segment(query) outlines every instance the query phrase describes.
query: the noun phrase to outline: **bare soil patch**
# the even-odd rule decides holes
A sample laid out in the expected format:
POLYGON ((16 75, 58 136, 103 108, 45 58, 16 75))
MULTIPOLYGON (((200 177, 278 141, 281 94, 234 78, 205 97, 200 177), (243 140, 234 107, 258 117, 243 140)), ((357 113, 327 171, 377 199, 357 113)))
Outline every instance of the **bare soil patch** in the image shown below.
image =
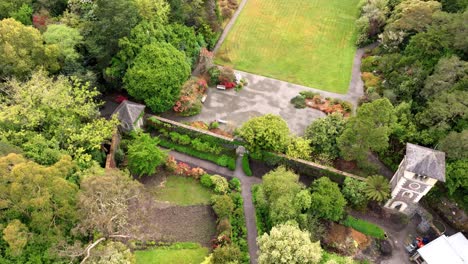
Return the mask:
POLYGON ((129 224, 138 227, 134 231, 136 237, 146 241, 169 242, 167 243, 178 242, 194 242, 206 247, 211 245, 210 240, 215 237, 216 231, 216 222, 217 218, 211 206, 207 205, 201 205, 179 206, 163 201, 159 201, 151 194, 150 190, 158 187, 164 186, 166 178, 171 174, 160 170, 156 176, 146 177, 139 179, 145 186, 143 197, 130 205, 130 211, 129 224))

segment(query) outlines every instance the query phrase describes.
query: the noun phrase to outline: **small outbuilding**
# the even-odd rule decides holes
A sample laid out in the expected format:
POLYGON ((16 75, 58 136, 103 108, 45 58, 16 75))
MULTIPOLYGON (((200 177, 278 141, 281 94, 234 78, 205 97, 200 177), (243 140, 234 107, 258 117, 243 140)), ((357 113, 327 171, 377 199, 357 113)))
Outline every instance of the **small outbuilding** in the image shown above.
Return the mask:
POLYGON ((112 115, 117 115, 120 122, 120 126, 123 131, 128 132, 137 129, 142 128, 144 121, 143 117, 144 115, 145 105, 140 104, 126 100, 124 100, 115 110, 112 115))

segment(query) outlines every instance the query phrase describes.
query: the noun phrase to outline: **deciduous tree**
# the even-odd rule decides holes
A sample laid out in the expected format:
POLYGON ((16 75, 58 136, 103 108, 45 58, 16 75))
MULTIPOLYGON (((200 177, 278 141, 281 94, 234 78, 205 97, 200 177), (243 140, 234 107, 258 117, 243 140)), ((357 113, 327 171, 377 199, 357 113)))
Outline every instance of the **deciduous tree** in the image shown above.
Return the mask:
POLYGON ((282 224, 272 228, 269 234, 266 233, 256 239, 259 247, 259 253, 258 262, 261 264, 279 263, 298 264, 309 264, 319 263, 322 256, 322 249, 320 246, 320 242, 312 242, 310 239, 310 234, 306 231, 302 231, 296 226, 292 224, 282 224))
POLYGON ((333 182, 327 177, 321 177, 313 182, 311 186, 311 203, 310 210, 312 214, 320 218, 324 218, 329 220, 336 221, 340 220, 343 216, 344 212, 344 208, 346 204, 346 201, 341 192, 337 184, 333 182))
POLYGON ((257 117, 248 120, 238 131, 238 134, 246 141, 248 149, 253 152, 255 152, 263 150, 279 152, 283 152, 287 146, 290 132, 287 124, 280 116, 269 114, 257 117))
POLYGON ((334 113, 324 118, 318 119, 308 126, 305 132, 305 137, 311 141, 311 146, 313 154, 322 156, 326 156, 331 159, 339 157, 340 153, 337 142, 337 138, 340 137, 343 132, 346 122, 342 115, 338 113, 334 113))
POLYGON ((155 173, 158 166, 162 165, 166 161, 167 157, 167 153, 158 147, 159 141, 158 137, 152 137, 146 133, 136 133, 132 136, 134 137, 130 142, 128 148, 128 166, 131 172, 141 177, 143 175, 151 175, 155 173))
POLYGON ((388 99, 385 98, 376 100, 371 103, 364 104, 359 108, 356 116, 351 118, 347 123, 342 135, 337 140, 337 142, 343 157, 348 160, 357 160, 360 166, 366 164, 368 152, 371 151, 381 151, 386 149, 388 145, 389 136, 396 121, 396 117, 394 112, 394 108, 388 99))
POLYGON ((38 30, 30 26, 26 26, 11 18, 0 20, 0 79, 15 77, 23 79, 29 76, 34 69, 41 66, 52 72, 58 70, 59 66, 57 62, 58 47, 54 45, 44 45, 42 36, 38 30))
POLYGON ((57 144, 59 148, 66 151, 81 163, 88 163, 91 159, 90 153, 94 150, 99 150, 102 142, 110 138, 117 123, 117 119, 107 120, 99 117, 98 107, 99 103, 95 101, 95 97, 99 94, 96 90, 92 89, 76 80, 71 81, 64 76, 48 77, 46 71, 35 72, 29 81, 23 82, 13 79, 4 86, 3 91, 6 95, 4 99, 4 104, 0 104, 0 135, 16 145, 22 146, 39 134, 53 146, 57 144))

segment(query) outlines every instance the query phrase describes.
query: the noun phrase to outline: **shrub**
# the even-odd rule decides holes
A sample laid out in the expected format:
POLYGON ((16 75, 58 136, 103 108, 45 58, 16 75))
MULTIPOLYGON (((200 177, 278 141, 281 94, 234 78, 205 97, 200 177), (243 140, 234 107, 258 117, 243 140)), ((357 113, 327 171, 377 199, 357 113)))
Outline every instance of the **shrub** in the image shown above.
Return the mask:
POLYGON ((172 156, 168 156, 166 160, 165 165, 166 169, 170 171, 171 172, 175 172, 177 168, 177 163, 174 157, 172 156))
POLYGON ((313 96, 319 95, 319 93, 310 91, 301 91, 299 94, 305 98, 308 99, 312 99, 315 97, 313 96))
POLYGON ((230 244, 232 245, 227 245, 220 247, 216 248, 213 252, 213 263, 238 263, 241 258, 241 252, 239 248, 235 245, 230 244))
POLYGON ((227 19, 231 18, 232 14, 232 10, 228 8, 223 8, 222 10, 222 14, 225 19, 227 19))
POLYGON ((235 77, 233 69, 229 67, 223 67, 220 71, 220 73, 218 77, 219 81, 222 82, 229 83, 234 82, 234 86, 230 88, 234 88, 236 84, 234 81, 235 81, 235 77))
POLYGON ((381 83, 381 79, 377 76, 370 72, 364 72, 361 74, 362 80, 363 78, 364 85, 366 89, 374 88, 378 88, 379 87, 381 83))
POLYGON ((229 196, 224 194, 225 195, 213 195, 212 198, 212 205, 213 209, 218 217, 219 218, 229 217, 232 212, 234 209, 234 204, 232 200, 229 196))
POLYGON ((217 233, 223 235, 231 236, 232 228, 231 224, 229 220, 230 219, 226 217, 219 220, 217 227, 217 233))
POLYGON ((314 103, 319 104, 321 104, 322 100, 322 97, 319 95, 317 95, 313 97, 313 99, 314 103))
POLYGON ((301 109, 306 107, 305 97, 298 95, 291 99, 290 102, 291 103, 293 104, 295 108, 301 109))
POLYGON ((229 186, 228 182, 224 177, 217 175, 212 175, 211 178, 211 180, 213 184, 213 188, 216 193, 224 194, 229 190, 229 186))
POLYGON ((211 175, 207 174, 203 174, 200 179, 200 183, 205 187, 210 188, 213 186, 213 183, 211 179, 211 175))
POLYGON ((233 171, 235 170, 236 166, 236 160, 231 158, 228 158, 227 168, 233 171))
POLYGON ((371 72, 377 68, 378 62, 377 57, 375 56, 369 56, 367 57, 362 59, 361 67, 361 71, 364 72, 371 72))
POLYGON ((211 129, 215 129, 219 128, 219 122, 215 121, 214 121, 211 123, 210 124, 209 128, 211 129))
POLYGON ((357 219, 351 216, 347 216, 347 218, 343 221, 343 225, 354 228, 356 230, 367 235, 380 239, 384 239, 385 237, 385 233, 383 229, 378 226, 374 224, 361 219, 357 219))
POLYGON ((242 166, 244 173, 248 176, 252 176, 253 174, 251 170, 249 162, 249 158, 248 154, 244 154, 242 158, 242 166))
POLYGON ((346 113, 350 113, 351 112, 353 107, 351 103, 346 101, 345 101, 341 103, 341 105, 343 109, 346 113))
POLYGON ((217 66, 214 66, 208 70, 209 77, 210 77, 209 81, 209 85, 213 86, 218 84, 219 80, 219 76, 221 72, 217 66))
POLYGON ((239 179, 238 178, 234 178, 229 181, 229 185, 231 189, 239 192, 241 191, 241 183, 239 179))

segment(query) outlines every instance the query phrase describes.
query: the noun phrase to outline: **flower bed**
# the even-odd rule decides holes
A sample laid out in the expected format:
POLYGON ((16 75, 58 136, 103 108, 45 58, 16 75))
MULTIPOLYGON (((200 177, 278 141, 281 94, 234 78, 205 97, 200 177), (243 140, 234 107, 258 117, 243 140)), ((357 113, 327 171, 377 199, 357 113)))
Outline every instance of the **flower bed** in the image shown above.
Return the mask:
POLYGON ((291 103, 297 108, 303 108, 308 107, 316 109, 321 111, 327 114, 329 114, 337 112, 342 114, 345 116, 349 116, 352 110, 352 106, 350 102, 339 100, 341 99, 324 98, 317 93, 309 91, 302 91, 299 95, 291 99, 291 103))

